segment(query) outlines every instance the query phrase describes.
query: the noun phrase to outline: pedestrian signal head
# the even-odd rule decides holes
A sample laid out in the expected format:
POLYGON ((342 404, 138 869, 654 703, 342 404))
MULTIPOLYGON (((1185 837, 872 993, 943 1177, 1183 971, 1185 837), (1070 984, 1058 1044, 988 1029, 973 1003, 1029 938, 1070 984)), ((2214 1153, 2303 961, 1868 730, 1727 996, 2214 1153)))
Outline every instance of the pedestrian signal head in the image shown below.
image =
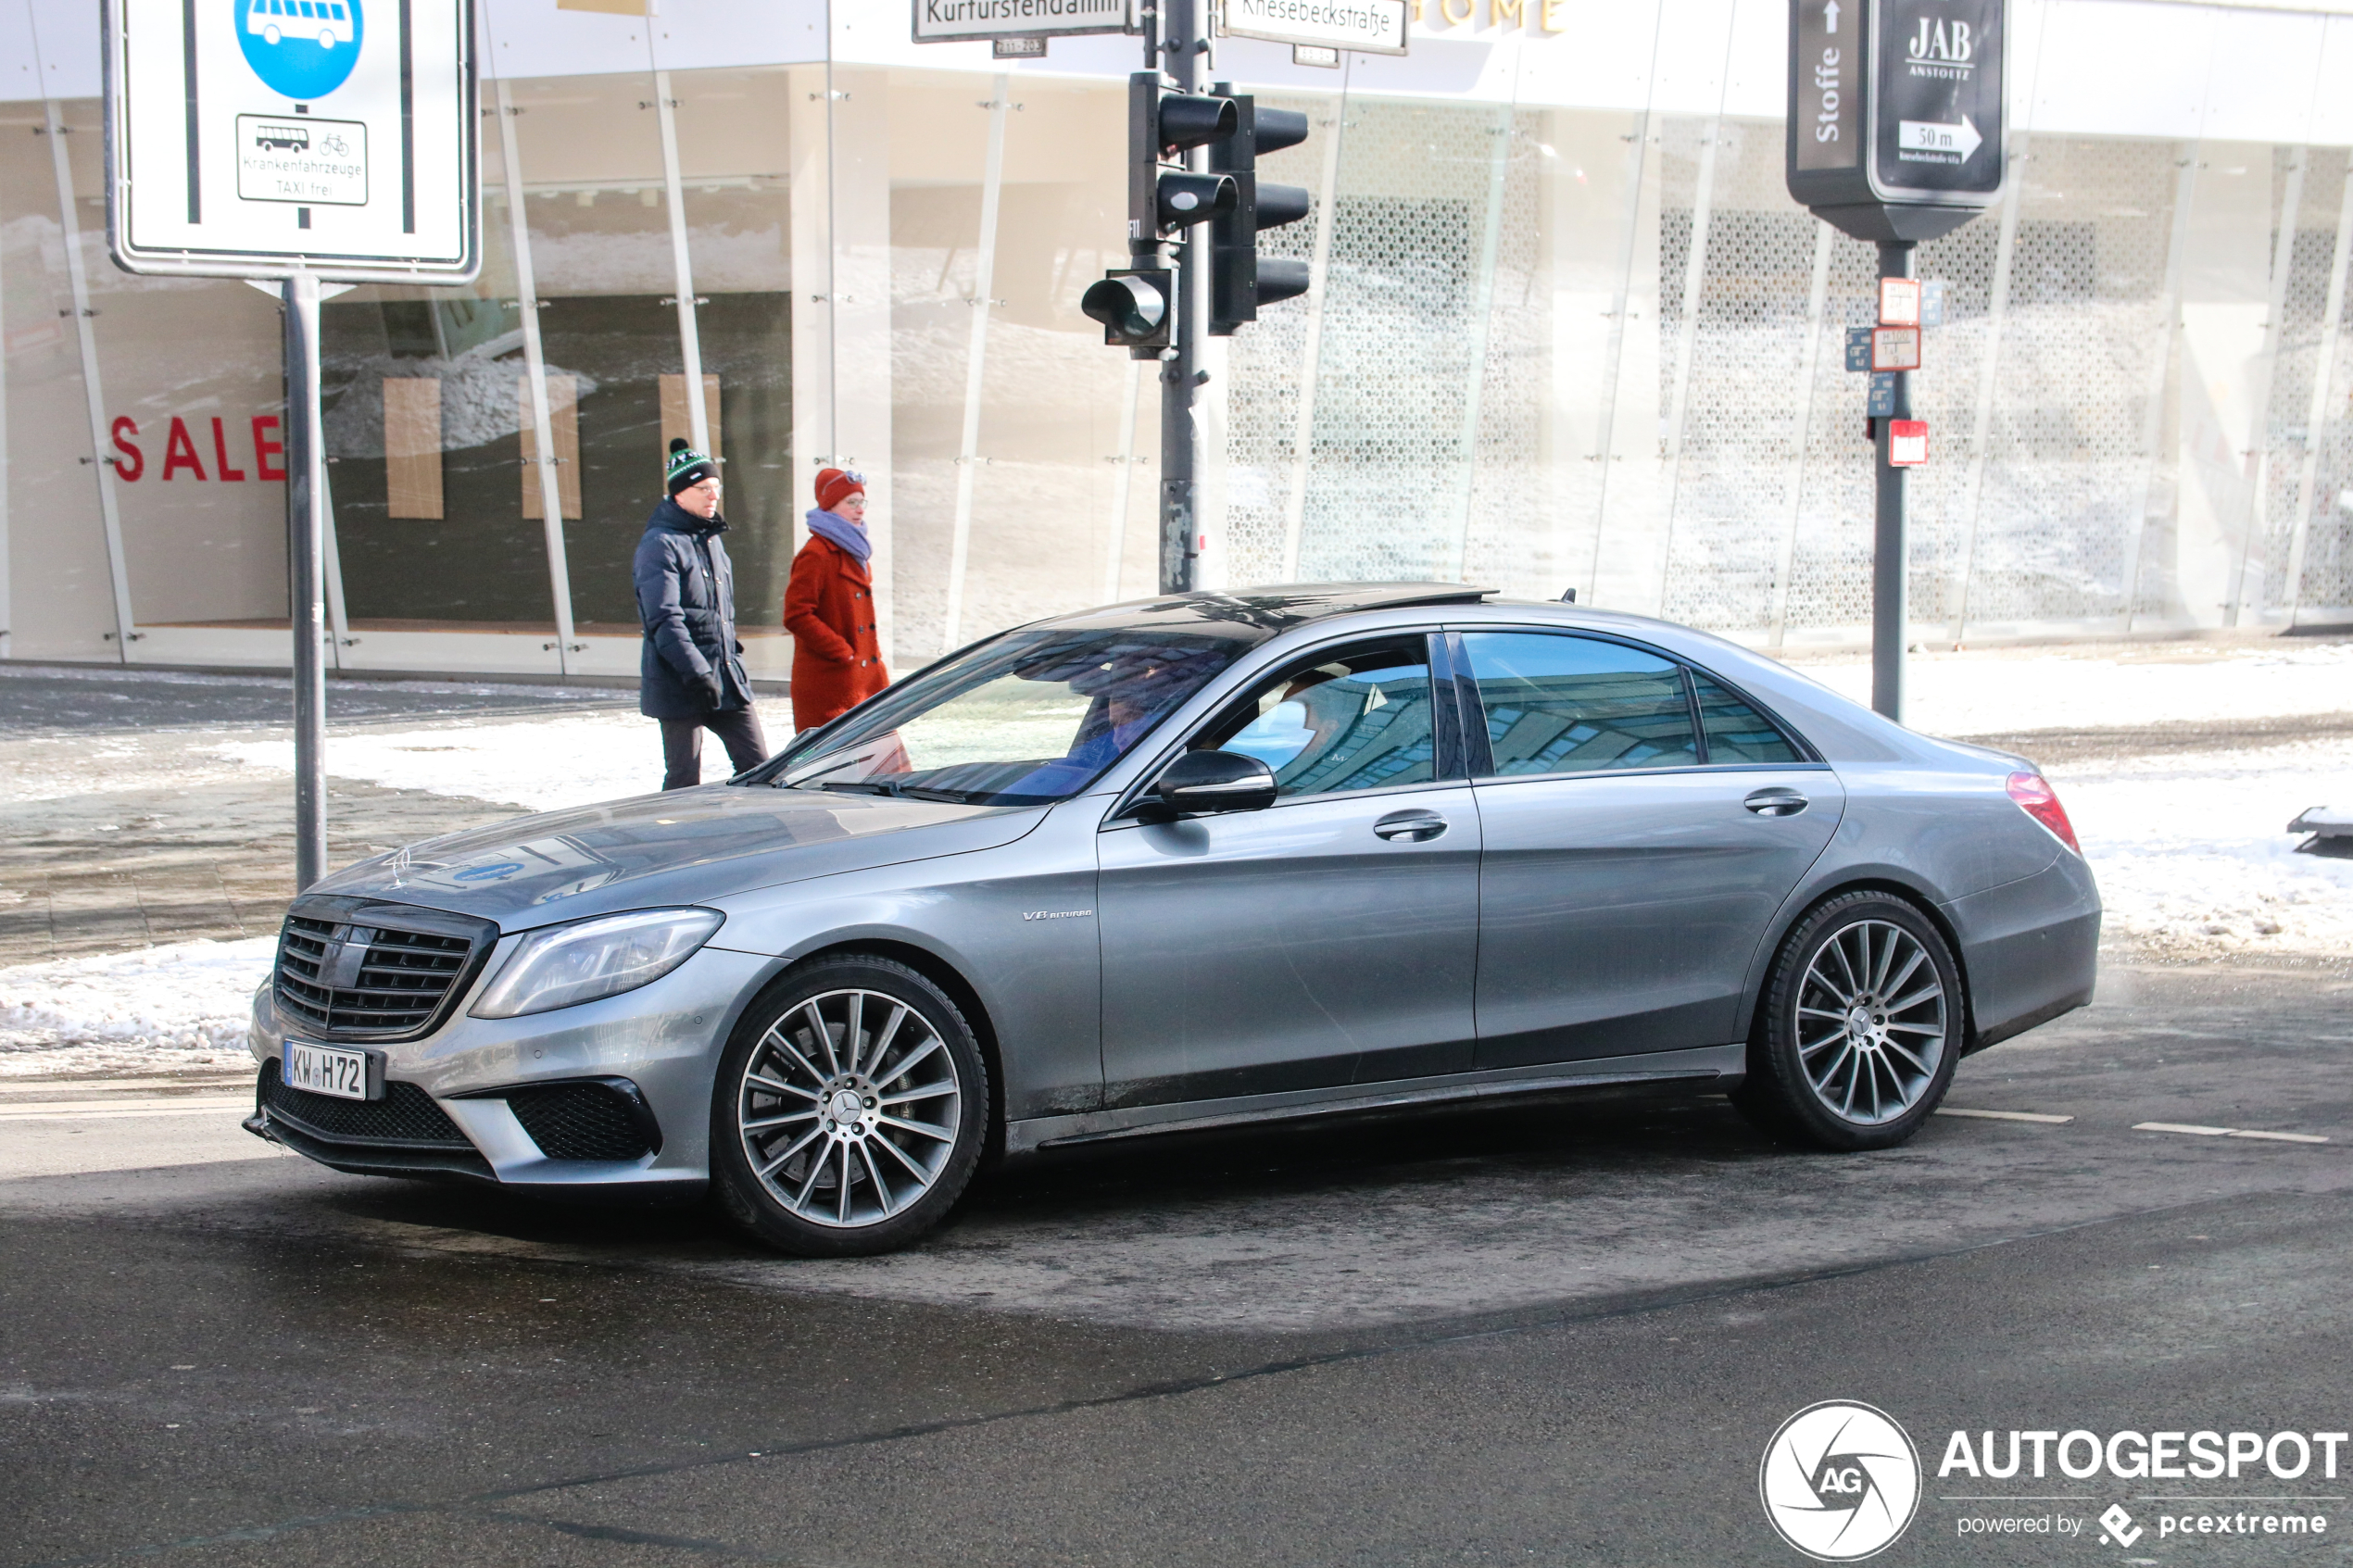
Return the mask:
POLYGON ((1174 278, 1166 269, 1112 272, 1088 288, 1079 303, 1082 313, 1103 325, 1105 344, 1151 353, 1168 345, 1173 320, 1174 278))

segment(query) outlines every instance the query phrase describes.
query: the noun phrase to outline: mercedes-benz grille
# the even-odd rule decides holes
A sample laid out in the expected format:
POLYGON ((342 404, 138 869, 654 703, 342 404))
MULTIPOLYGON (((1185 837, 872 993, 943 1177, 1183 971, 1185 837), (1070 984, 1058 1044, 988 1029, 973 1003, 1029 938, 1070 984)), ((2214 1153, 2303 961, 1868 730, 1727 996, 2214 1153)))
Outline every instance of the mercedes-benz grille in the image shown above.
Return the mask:
POLYGON ((285 1022, 326 1038, 388 1039, 421 1034, 432 1026, 496 937, 490 923, 431 910, 351 900, 318 901, 296 905, 283 927, 273 989, 285 1022))

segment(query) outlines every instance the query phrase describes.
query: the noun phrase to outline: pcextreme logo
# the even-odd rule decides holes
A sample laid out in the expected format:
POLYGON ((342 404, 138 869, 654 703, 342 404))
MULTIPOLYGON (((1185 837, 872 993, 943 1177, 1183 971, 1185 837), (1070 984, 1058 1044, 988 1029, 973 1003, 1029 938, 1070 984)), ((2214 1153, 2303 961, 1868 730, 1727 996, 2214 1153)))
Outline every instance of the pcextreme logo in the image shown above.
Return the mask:
POLYGON ((1768 1521, 1790 1546, 1818 1562, 1844 1562, 1869 1558, 1897 1540, 1911 1523, 1920 1497, 1921 1464, 1909 1435, 1890 1416, 1869 1405, 1831 1399, 1806 1408, 1785 1421, 1768 1444, 1759 1470, 1759 1493, 1768 1521))

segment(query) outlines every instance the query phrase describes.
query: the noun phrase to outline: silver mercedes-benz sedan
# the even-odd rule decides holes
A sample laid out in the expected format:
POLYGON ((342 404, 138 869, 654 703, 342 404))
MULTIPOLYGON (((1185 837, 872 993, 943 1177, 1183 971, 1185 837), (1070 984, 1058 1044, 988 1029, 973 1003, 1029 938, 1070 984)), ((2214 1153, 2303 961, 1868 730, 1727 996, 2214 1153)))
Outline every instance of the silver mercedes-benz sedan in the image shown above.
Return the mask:
POLYGON ((1667 622, 1439 584, 1345 584, 1166 596, 1050 620, 992 636, 919 671, 728 784, 528 817, 359 862, 295 901, 251 1021, 259 1135, 348 1173, 459 1175, 536 1192, 700 1191, 759 1239, 798 1254, 875 1252, 939 1224, 983 1160, 1154 1133, 1650 1080, 1722 1093, 1782 1138, 1843 1151, 1898 1145, 1937 1107, 1959 1059, 2089 1000, 2101 907, 2057 796, 2025 759, 1908 733, 1768 658, 1667 622))

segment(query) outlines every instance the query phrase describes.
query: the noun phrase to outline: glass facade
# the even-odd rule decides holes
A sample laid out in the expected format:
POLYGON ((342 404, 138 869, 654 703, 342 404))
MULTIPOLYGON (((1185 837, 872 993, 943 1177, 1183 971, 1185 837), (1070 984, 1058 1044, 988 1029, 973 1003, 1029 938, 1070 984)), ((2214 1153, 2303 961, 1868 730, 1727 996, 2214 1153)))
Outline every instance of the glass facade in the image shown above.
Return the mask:
MULTIPOLYGON (((901 671, 993 628, 1153 589, 1158 389, 1076 309, 1085 282, 1123 259, 1126 39, 1056 40, 1048 60, 997 65, 983 47, 907 45, 902 4, 843 0, 829 10, 669 0, 657 17, 503 0, 485 7, 483 276, 461 290, 362 285, 322 307, 336 659, 346 668, 626 676, 637 660, 628 564, 674 435, 723 456, 742 622, 755 674, 784 675, 783 587, 817 467, 866 473, 886 653, 901 671)), ((1200 412, 1209 582, 1446 578, 1671 617, 1768 647, 1867 637, 1871 500, 1859 378, 1843 370, 1844 333, 1872 312, 1874 257, 1791 204, 1783 188, 1779 4, 1656 0, 1575 35, 1545 6, 1429 7, 1406 57, 1315 71, 1274 46, 1227 40, 1215 73, 1310 119, 1311 135, 1262 169, 1315 194, 1311 219, 1267 235, 1267 249, 1308 261, 1315 286, 1211 349, 1200 412)), ((2187 629, 2353 623, 2353 364, 2346 282, 2353 235, 2353 19, 2113 0, 2014 0, 2010 185, 1999 207, 1919 254, 1941 307, 1915 387, 1932 457, 1914 476, 1910 613, 1923 640, 2172 634, 2187 629), (2141 24, 2137 97, 2044 71, 2121 17, 2141 24)), ((0 40, 46 94, 0 104, 0 305, 6 479, 0 581, 7 658, 284 664, 283 419, 276 303, 244 283, 132 278, 107 257, 94 21, 81 7, 36 0, 31 24, 0 40)))

